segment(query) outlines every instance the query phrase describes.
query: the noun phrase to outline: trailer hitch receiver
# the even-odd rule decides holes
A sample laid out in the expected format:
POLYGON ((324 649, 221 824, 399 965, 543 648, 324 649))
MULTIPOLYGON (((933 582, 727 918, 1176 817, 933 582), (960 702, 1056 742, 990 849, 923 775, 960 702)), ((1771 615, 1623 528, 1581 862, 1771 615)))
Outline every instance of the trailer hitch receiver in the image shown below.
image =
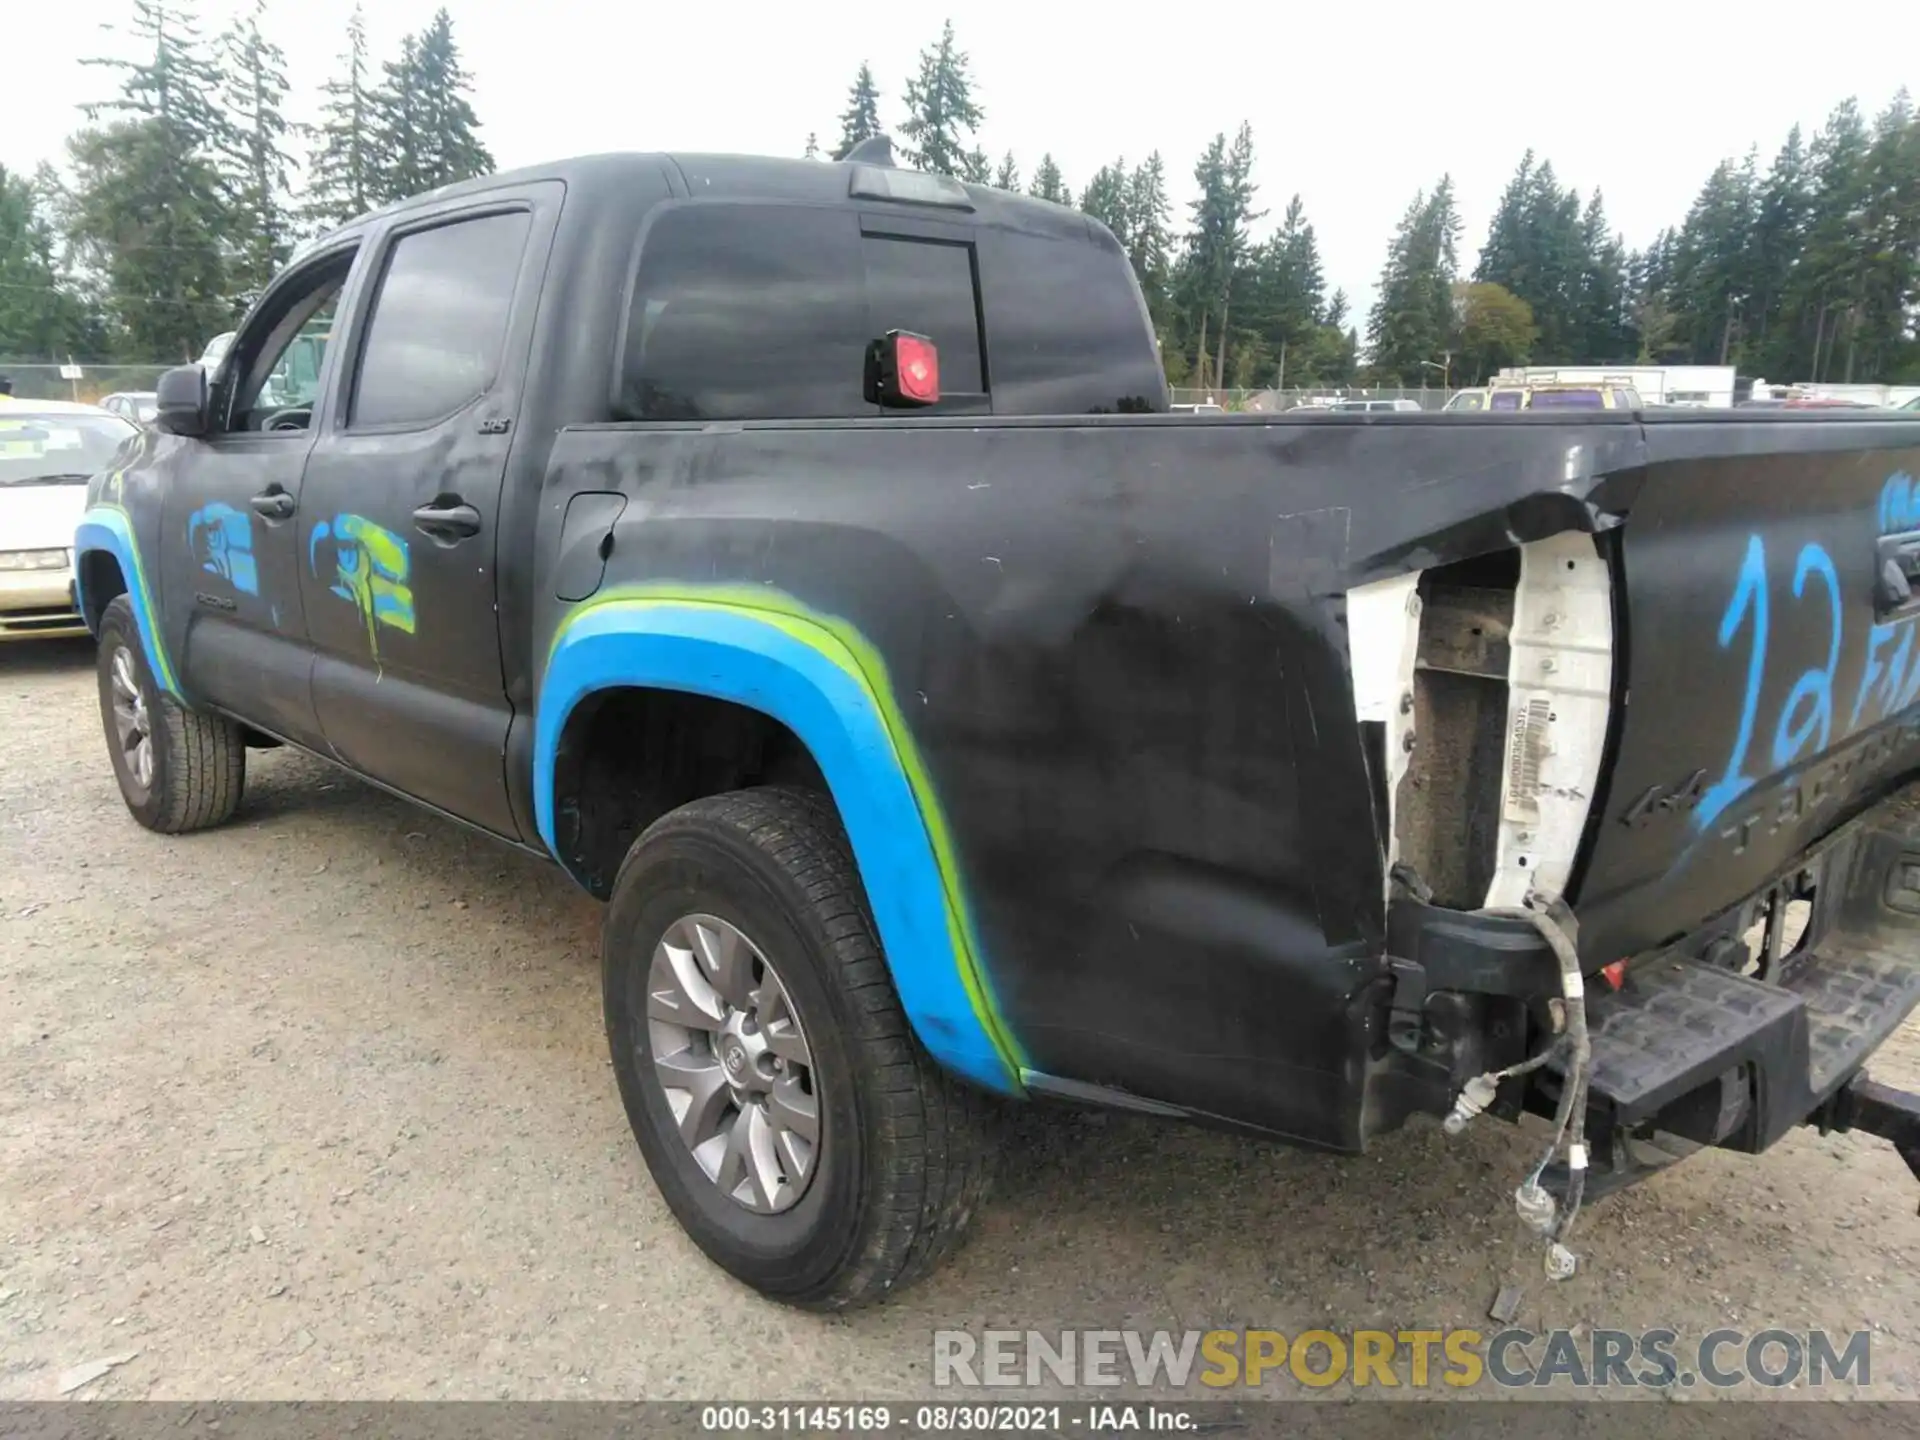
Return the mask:
POLYGON ((1917 1179, 1920 1179, 1920 1096, 1875 1082, 1862 1072, 1838 1091, 1814 1117, 1822 1134, 1855 1131, 1878 1136, 1889 1141, 1917 1179))

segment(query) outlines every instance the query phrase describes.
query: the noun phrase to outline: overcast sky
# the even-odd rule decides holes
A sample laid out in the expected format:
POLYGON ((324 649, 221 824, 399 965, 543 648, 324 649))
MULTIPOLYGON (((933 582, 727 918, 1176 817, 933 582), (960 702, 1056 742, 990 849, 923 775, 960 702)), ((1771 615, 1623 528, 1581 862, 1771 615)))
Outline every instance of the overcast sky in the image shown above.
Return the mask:
MULTIPOLYGON (((1049 149, 1077 192, 1102 162, 1162 152, 1183 222, 1194 161, 1213 132, 1252 122, 1261 199, 1273 224, 1296 191, 1316 228, 1329 284, 1347 289, 1362 327, 1389 233, 1415 191, 1451 172, 1465 222, 1462 261, 1470 269, 1502 186, 1529 145, 1584 192, 1601 187, 1612 222, 1635 247, 1680 218, 1713 165, 1758 143, 1764 166, 1796 121, 1810 134, 1836 102, 1855 93, 1870 116, 1904 83, 1920 82, 1910 0, 1866 0, 1830 11, 1710 0, 1506 7, 1437 4, 1083 5, 978 0, 954 16, 987 119, 978 139, 995 158, 1011 147, 1025 176, 1049 149)), ((502 168, 606 149, 699 149, 799 155, 811 130, 830 144, 857 64, 868 59, 881 83, 884 121, 898 124, 904 80, 945 17, 939 8, 826 0, 659 5, 580 0, 448 0, 488 144, 502 168)), ((1 163, 28 169, 43 159, 59 162, 80 101, 104 97, 114 77, 78 62, 116 46, 101 24, 123 20, 129 0, 25 0, 8 6, 1 163)), ((288 54, 297 116, 310 117, 318 85, 335 70, 351 0, 268 0, 269 29, 288 54)), ((439 0, 375 0, 366 6, 372 47, 383 58, 430 17, 439 0)), ((202 0, 209 33, 234 12, 234 0, 202 0)))

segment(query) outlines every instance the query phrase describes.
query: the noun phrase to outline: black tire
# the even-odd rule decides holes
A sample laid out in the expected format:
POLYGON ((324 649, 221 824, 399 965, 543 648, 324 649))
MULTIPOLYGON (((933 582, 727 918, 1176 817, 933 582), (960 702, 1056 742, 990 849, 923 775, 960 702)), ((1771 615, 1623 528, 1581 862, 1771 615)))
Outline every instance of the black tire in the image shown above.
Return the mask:
POLYGON ((162 834, 178 834, 216 826, 230 819, 239 804, 244 790, 245 750, 242 729, 223 717, 191 711, 160 689, 149 670, 130 601, 124 594, 113 598, 104 611, 98 633, 97 671, 101 717, 115 777, 128 810, 142 826, 162 834), (152 771, 145 783, 136 775, 129 748, 122 743, 115 714, 116 656, 125 653, 141 701, 149 735, 152 771))
POLYGON ((603 996, 612 1061, 630 1123, 652 1176, 677 1219, 712 1261, 771 1299, 814 1310, 841 1310, 869 1304, 923 1277, 955 1249, 992 1180, 991 1098, 944 1075, 913 1036, 887 971, 847 842, 831 804, 813 792, 781 787, 738 791, 694 802, 663 816, 634 843, 616 877, 604 929, 603 996), (717 916, 750 936, 783 983, 811 1049, 822 1123, 818 1165, 799 1200, 782 1213, 755 1213, 728 1196, 699 1167, 677 1128, 653 1068, 646 1009, 649 965, 666 928, 696 912, 717 916))

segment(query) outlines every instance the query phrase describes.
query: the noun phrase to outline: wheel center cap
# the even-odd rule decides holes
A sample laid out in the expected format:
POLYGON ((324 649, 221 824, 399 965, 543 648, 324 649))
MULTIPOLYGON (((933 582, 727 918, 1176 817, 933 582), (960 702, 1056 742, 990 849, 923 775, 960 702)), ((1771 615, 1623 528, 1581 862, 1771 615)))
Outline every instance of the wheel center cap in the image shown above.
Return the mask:
POLYGON ((748 1058, 744 1048, 737 1039, 729 1038, 723 1045, 722 1063, 731 1078, 737 1082, 744 1077, 748 1064, 748 1058))

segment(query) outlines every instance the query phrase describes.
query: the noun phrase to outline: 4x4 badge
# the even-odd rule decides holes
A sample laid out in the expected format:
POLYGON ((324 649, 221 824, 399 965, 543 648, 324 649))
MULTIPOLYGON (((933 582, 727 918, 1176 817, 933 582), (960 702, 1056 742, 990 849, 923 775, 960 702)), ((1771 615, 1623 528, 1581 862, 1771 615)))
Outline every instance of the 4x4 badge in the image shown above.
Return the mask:
POLYGON ((1699 769, 1673 787, 1654 785, 1633 801, 1619 817, 1621 824, 1637 829, 1658 815, 1693 810, 1707 790, 1707 770, 1699 769))

